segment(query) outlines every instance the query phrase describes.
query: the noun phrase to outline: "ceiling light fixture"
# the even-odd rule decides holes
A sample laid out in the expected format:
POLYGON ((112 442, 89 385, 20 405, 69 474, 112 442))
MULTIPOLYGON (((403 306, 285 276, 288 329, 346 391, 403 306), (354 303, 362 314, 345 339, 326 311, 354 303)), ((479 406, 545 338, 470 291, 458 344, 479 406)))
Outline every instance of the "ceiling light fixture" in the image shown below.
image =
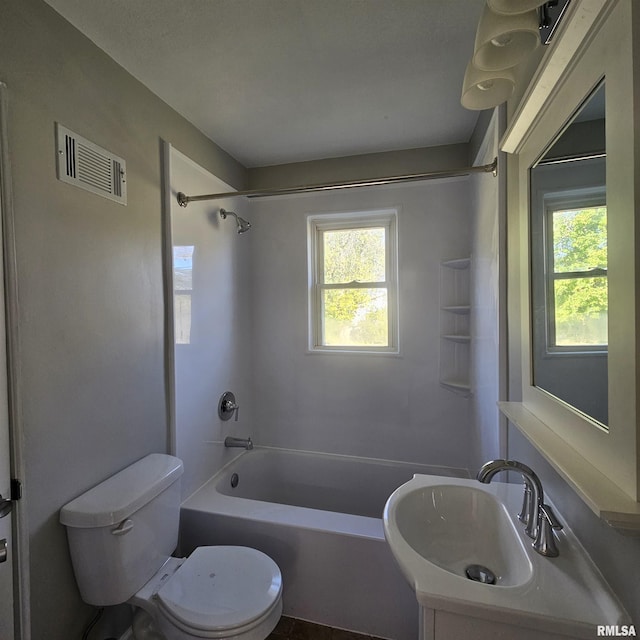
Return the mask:
POLYGON ((487 4, 490 9, 496 13, 510 15, 524 13, 533 9, 536 9, 545 3, 544 0, 487 0, 487 4))
POLYGON ((508 99, 513 92, 516 82, 516 67, 522 63, 534 52, 541 42, 545 45, 549 44, 571 0, 549 0, 545 2, 538 0, 487 0, 476 34, 474 54, 466 70, 463 83, 461 102, 465 108, 473 110, 482 110, 495 107, 508 99))
POLYGON ((506 69, 517 65, 532 53, 539 45, 539 23, 538 12, 534 10, 519 14, 507 15, 495 13, 486 5, 481 18, 476 35, 473 63, 478 69, 489 71, 506 69))
POLYGON ((476 68, 471 61, 467 67, 463 83, 461 102, 464 107, 471 110, 482 110, 491 108, 507 100, 513 92, 516 80, 513 69, 505 69, 490 72, 476 68))

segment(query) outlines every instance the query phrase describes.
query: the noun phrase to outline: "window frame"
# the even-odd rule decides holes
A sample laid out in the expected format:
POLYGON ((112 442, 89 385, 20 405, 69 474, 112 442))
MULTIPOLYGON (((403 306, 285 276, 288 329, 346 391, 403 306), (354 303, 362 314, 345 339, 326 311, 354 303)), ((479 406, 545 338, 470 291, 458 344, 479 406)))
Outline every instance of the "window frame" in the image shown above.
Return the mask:
POLYGON ((567 193, 544 196, 544 216, 543 220, 545 280, 545 305, 546 349, 547 354, 551 356, 565 354, 575 355, 584 354, 607 354, 609 344, 579 345, 557 345, 556 340, 555 301, 555 281, 561 279, 567 280, 600 277, 608 278, 608 269, 568 272, 555 272, 554 259, 553 214, 559 211, 575 210, 591 208, 606 207, 606 189, 602 187, 585 190, 577 189, 567 193))
POLYGON ((353 353, 398 355, 399 351, 398 306, 398 260, 397 209, 390 209, 355 212, 312 214, 307 217, 308 241, 308 308, 309 312, 308 325, 308 352, 313 353, 353 353), (378 288, 387 290, 387 324, 388 346, 327 345, 322 344, 323 327, 324 323, 322 298, 325 289, 378 288), (353 229, 381 228, 385 228, 385 280, 377 282, 324 283, 324 251, 323 234, 328 231, 339 231, 353 229))

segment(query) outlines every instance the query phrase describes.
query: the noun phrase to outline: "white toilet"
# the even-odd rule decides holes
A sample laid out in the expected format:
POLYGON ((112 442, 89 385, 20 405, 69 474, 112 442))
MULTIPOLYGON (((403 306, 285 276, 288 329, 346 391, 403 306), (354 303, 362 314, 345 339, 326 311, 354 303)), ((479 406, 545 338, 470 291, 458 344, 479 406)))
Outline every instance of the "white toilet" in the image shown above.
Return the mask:
POLYGON ((248 640, 264 640, 275 627, 282 613, 282 582, 280 570, 274 561, 260 551, 244 547, 226 546, 198 547, 187 559, 170 557, 178 542, 180 499, 180 477, 183 472, 182 461, 170 455, 150 454, 63 506, 59 520, 66 526, 75 576, 84 602, 98 606, 108 606, 127 602, 141 609, 133 626, 135 640, 164 637, 168 640, 187 640, 209 638, 248 640))

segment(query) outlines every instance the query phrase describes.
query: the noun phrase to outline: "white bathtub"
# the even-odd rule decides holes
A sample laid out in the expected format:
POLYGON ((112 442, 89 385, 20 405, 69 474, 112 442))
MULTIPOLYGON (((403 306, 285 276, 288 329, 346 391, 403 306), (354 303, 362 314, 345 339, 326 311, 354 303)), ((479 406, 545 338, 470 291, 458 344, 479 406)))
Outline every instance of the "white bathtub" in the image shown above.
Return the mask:
POLYGON ((396 566, 384 538, 381 518, 384 504, 392 492, 416 473, 456 476, 467 476, 464 470, 350 457, 262 448, 258 448, 241 455, 183 503, 181 514, 181 551, 188 555, 196 546, 216 544, 238 544, 257 548, 271 556, 282 569, 284 588, 283 600, 285 615, 392 640, 415 640, 418 635, 418 609, 414 594, 396 566))

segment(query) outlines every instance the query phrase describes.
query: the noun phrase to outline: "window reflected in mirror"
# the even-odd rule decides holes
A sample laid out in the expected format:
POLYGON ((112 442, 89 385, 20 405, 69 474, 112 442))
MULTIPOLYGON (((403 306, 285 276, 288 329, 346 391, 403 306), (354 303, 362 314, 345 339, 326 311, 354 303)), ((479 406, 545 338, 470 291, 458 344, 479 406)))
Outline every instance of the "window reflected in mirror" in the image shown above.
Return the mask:
POLYGON ((548 254, 550 258, 547 287, 548 295, 549 349, 601 349, 607 345, 607 312, 608 302, 607 279, 607 245, 606 204, 601 206, 587 206, 569 209, 551 209, 548 221, 548 254))
POLYGON ((606 429, 608 418, 608 374, 607 370, 608 310, 605 109, 604 81, 589 97, 531 171, 530 231, 531 245, 531 284, 533 384, 606 429))

